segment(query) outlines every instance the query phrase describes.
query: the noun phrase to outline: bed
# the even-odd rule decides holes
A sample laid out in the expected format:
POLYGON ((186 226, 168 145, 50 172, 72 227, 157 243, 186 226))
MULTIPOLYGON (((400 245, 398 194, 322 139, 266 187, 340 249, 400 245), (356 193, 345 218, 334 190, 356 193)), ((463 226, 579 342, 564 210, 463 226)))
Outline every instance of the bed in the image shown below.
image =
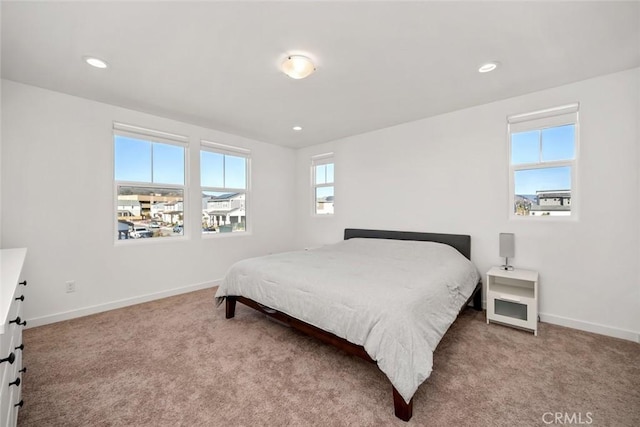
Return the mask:
POLYGON ((472 301, 475 309, 481 310, 481 282, 477 270, 470 261, 470 236, 464 235, 358 229, 345 229, 344 241, 314 249, 277 254, 239 261, 231 267, 215 295, 217 305, 225 301, 226 319, 233 318, 238 301, 288 325, 377 365, 390 380, 392 387, 395 415, 406 422, 412 417, 413 395, 419 386, 431 373, 435 348, 460 311, 472 301))

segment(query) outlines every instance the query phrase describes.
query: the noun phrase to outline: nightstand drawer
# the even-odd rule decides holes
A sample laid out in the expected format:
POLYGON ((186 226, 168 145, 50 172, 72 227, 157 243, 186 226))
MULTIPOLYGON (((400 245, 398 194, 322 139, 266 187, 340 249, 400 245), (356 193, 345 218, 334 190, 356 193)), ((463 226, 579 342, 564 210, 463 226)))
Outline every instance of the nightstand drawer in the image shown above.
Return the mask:
POLYGON ((507 271, 494 268, 487 273, 487 324, 491 321, 531 330, 537 335, 538 276, 536 272, 524 270, 513 270, 507 271))
POLYGON ((487 311, 487 316, 488 320, 495 321, 529 329, 536 329, 537 315, 537 310, 535 310, 535 300, 527 298, 522 298, 518 301, 514 301, 515 298, 506 297, 499 295, 488 296, 487 311))

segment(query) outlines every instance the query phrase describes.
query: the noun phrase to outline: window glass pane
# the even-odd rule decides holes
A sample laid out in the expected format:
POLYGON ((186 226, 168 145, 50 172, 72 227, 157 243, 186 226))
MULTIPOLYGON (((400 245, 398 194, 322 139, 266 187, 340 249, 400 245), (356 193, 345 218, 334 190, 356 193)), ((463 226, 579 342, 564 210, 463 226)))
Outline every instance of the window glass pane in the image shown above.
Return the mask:
POLYGON ((202 197, 202 232, 206 234, 232 232, 237 232, 246 231, 246 207, 245 203, 246 197, 246 192, 224 192, 204 191, 202 197))
POLYGON ((224 155, 217 153, 206 151, 200 151, 201 165, 201 186, 206 187, 224 187, 224 178, 223 174, 224 168, 224 155))
POLYGON ((575 158, 575 125, 567 125, 557 127, 549 128, 542 130, 542 160, 546 161, 569 160, 575 158))
POLYGON ((540 146, 539 142, 540 134, 540 130, 515 133, 511 135, 511 164, 536 163, 540 162, 540 146))
POLYGON ((334 214, 334 186, 327 186, 325 187, 316 187, 315 196, 315 213, 320 215, 325 214, 334 214))
POLYGON ((246 159, 243 157, 225 155, 225 177, 224 188, 233 188, 246 189, 246 159))
POLYGON ((169 237, 179 236, 183 234, 184 204, 184 189, 168 189, 144 187, 118 186, 117 205, 117 222, 118 226, 116 231, 118 240, 169 237))
POLYGON ((115 180, 122 181, 151 182, 151 150, 152 142, 116 135, 114 135, 114 154, 115 180))
POLYGON ((153 143, 153 183, 184 185, 184 148, 180 146, 158 143, 153 143))
POLYGON ((315 166, 315 175, 314 173, 315 184, 323 184, 327 183, 326 176, 327 165, 322 164, 324 165, 319 165, 315 166))
POLYGON ((558 167, 518 170, 514 172, 514 184, 515 188, 514 201, 514 213, 518 215, 553 216, 570 215, 571 209, 571 166, 558 167))
POLYGON ((326 165, 326 183, 333 183, 334 181, 334 164, 332 163, 326 165))

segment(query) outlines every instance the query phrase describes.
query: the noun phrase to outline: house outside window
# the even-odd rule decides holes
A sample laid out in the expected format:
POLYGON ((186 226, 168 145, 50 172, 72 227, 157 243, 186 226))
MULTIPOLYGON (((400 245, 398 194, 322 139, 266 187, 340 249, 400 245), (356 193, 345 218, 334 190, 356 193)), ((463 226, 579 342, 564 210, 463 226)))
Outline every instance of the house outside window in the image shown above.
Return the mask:
POLYGON ((334 215, 334 195, 335 191, 334 172, 334 157, 332 152, 312 157, 312 181, 313 203, 313 214, 318 215, 334 215))
POLYGON ((202 210, 202 233, 206 235, 225 233, 236 233, 248 231, 248 212, 250 165, 250 150, 201 140, 200 158, 202 210))
POLYGON ((114 123, 114 147, 115 239, 120 240, 177 237, 183 234, 184 219, 186 151, 188 141, 187 137, 120 123, 114 123))
POLYGON ((579 140, 578 103, 530 113, 508 116, 510 189, 509 209, 511 218, 545 218, 554 217, 577 218, 577 169, 579 140))

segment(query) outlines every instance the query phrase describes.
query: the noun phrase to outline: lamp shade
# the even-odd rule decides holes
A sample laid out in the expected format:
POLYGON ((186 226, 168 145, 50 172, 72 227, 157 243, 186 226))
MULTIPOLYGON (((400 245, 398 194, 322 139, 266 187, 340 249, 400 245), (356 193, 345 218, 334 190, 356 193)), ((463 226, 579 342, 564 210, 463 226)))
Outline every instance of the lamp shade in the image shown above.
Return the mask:
POLYGON ((515 235, 512 233, 499 233, 499 252, 500 257, 507 258, 513 258, 515 255, 515 235))
POLYGON ((290 55, 282 64, 282 70, 285 74, 294 79, 301 79, 307 77, 315 71, 315 67, 312 61, 308 57, 300 55, 290 55))

